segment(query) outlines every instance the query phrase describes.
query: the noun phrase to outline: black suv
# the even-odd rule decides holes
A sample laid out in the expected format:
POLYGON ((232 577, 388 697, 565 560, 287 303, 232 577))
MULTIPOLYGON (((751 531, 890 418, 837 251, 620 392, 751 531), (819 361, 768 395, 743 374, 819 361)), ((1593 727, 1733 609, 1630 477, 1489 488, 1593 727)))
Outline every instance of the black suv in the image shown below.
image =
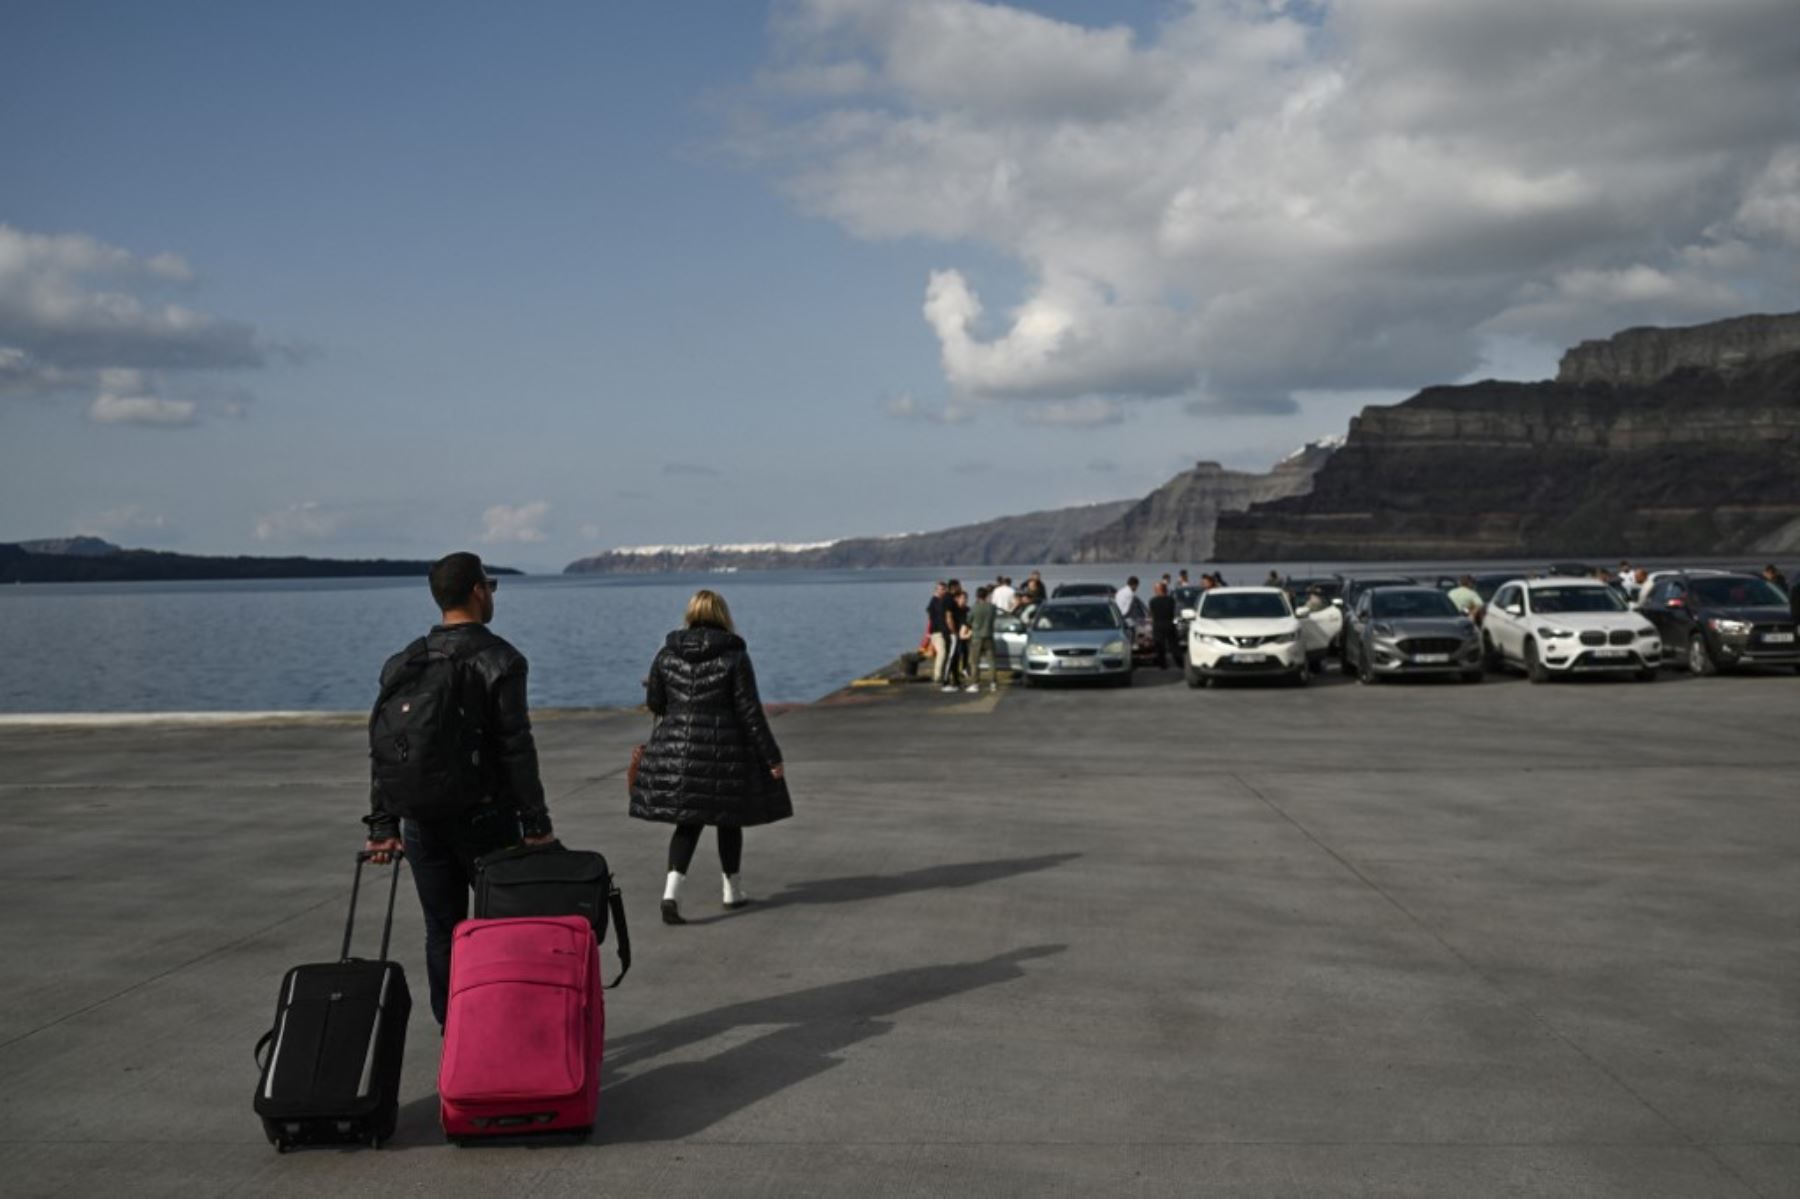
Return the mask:
POLYGON ((1681 659, 1695 676, 1751 665, 1790 666, 1800 669, 1800 645, 1796 639, 1796 624, 1786 596, 1766 580, 1747 574, 1705 575, 1671 575, 1658 580, 1638 611, 1655 625, 1661 637, 1665 661, 1681 659))

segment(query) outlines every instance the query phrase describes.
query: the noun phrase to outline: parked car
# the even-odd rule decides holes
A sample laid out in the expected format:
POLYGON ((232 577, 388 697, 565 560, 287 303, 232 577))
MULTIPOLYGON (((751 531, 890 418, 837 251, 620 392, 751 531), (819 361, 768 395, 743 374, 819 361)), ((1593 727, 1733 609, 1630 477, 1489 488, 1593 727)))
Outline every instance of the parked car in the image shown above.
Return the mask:
POLYGON ((995 623, 995 640, 997 669, 1021 673, 1025 670, 1025 651, 1029 633, 1030 620, 1036 609, 1036 605, 1027 604, 1014 613, 997 613, 995 623))
POLYGON ((1526 577, 1526 572, 1518 570, 1500 572, 1467 572, 1463 571, 1437 576, 1436 583, 1438 589, 1447 592, 1456 589, 1465 573, 1474 580, 1473 588, 1484 604, 1490 601, 1499 587, 1508 582, 1526 577))
POLYGON ((1290 576, 1284 580, 1283 587, 1287 592, 1292 606, 1297 608, 1305 603, 1311 590, 1318 589, 1329 604, 1342 598, 1343 580, 1340 576, 1290 576))
POLYGON ((1113 599, 1118 589, 1117 585, 1104 583, 1084 582, 1058 584, 1051 592, 1050 599, 1101 597, 1113 599))
POLYGON ((1684 576, 1692 577, 1701 576, 1723 576, 1734 572, 1710 568, 1676 568, 1649 572, 1641 590, 1633 596, 1627 588, 1627 601, 1634 607, 1640 606, 1657 584, 1666 579, 1684 576))
POLYGON ((1549 578, 1513 581, 1502 586, 1487 609, 1483 624, 1483 640, 1488 666, 1497 669, 1519 666, 1535 684, 1559 675, 1604 672, 1633 672, 1640 681, 1654 681, 1662 655, 1661 639, 1655 627, 1641 615, 1630 610, 1611 587, 1594 579, 1549 578))
POLYGON ((1039 685, 1051 679, 1106 678, 1121 686, 1131 685, 1133 664, 1128 632, 1122 617, 1110 596, 1103 598, 1090 597, 1051 599, 1038 607, 1030 622, 1024 650, 1025 669, 1019 680, 1026 686, 1039 685))
MULTIPOLYGON (((1345 578, 1341 597, 1342 627, 1339 639, 1340 650, 1358 635, 1355 613, 1360 596, 1369 589, 1384 586, 1417 586, 1419 581, 1410 576, 1394 575, 1371 575, 1345 578)), ((1355 672, 1348 659, 1342 659, 1340 664, 1344 674, 1352 676, 1355 672)))
POLYGON ((1186 680, 1189 686, 1197 689, 1223 677, 1280 676, 1296 684, 1306 683, 1309 673, 1300 620, 1295 617, 1284 590, 1272 587, 1226 587, 1203 591, 1189 629, 1186 680))
POLYGON ((1651 589, 1648 598, 1639 605, 1639 613, 1655 626, 1661 638, 1663 661, 1682 662, 1691 673, 1702 676, 1746 666, 1800 667, 1800 645, 1796 641, 1796 625, 1788 597, 1768 581, 1751 574, 1714 575, 1665 575, 1651 589))
POLYGON ((1153 623, 1146 601, 1140 597, 1134 597, 1129 610, 1123 615, 1128 630, 1134 664, 1153 664, 1158 660, 1153 623))
POLYGON ((1458 675, 1466 682, 1480 682, 1483 677, 1482 646, 1476 624, 1458 610, 1445 592, 1431 586, 1365 588, 1359 595, 1356 621, 1357 637, 1344 643, 1345 672, 1354 671, 1361 682, 1371 685, 1385 678, 1402 675, 1458 675))

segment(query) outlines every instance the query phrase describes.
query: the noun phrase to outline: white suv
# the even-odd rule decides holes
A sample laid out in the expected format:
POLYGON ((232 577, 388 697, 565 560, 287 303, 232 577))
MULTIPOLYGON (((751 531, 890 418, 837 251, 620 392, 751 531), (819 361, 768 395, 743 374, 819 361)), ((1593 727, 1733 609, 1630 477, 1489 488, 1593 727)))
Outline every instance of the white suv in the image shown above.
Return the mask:
POLYGON ((1496 592, 1483 617, 1484 645, 1491 667, 1520 666, 1535 684, 1559 674, 1632 671, 1640 681, 1654 681, 1661 658, 1660 635, 1646 618, 1628 609, 1614 589, 1594 579, 1549 578, 1508 582, 1496 592))
POLYGON ((1286 593, 1277 587, 1228 587, 1201 591, 1188 632, 1188 660, 1185 679, 1190 687, 1199 688, 1218 678, 1276 675, 1298 684, 1306 683, 1309 675, 1300 621, 1295 617, 1286 593))

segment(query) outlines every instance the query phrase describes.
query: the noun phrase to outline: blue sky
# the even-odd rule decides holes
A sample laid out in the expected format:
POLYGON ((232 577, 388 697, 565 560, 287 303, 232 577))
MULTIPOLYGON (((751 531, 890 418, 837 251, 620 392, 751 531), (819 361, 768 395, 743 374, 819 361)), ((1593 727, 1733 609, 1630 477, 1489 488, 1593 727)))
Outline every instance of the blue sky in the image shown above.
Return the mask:
POLYGON ((1369 403, 1461 376, 1547 374, 1561 346, 1623 326, 1793 306, 1799 172, 1794 116, 1794 48, 1757 30, 1781 6, 1724 0, 1669 19, 1691 50, 1684 59, 1594 25, 1433 20, 1412 4, 1159 3, 1097 7, 815 0, 625 5, 14 3, 0 20, 0 539, 94 531, 123 542, 206 552, 429 555, 472 544, 494 559, 551 567, 608 545, 822 538, 940 527, 1008 512, 1144 493, 1196 457, 1261 467, 1369 403), (1534 81, 1570 117, 1548 138, 1520 95, 1484 105, 1409 104, 1478 56, 1540 63, 1547 44, 1594 48, 1582 74, 1534 81), (1631 78, 1692 71, 1686 110, 1647 113, 1631 78), (1426 45, 1443 70, 1381 83, 1426 45), (1596 155, 1586 127, 1633 145, 1596 155))

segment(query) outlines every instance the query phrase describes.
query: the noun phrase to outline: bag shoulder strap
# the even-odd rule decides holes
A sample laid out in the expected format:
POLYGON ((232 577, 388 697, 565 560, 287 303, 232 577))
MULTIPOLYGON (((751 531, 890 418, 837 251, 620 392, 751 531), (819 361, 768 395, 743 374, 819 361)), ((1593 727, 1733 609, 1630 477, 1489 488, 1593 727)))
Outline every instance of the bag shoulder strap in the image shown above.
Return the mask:
POLYGON ((607 899, 613 927, 616 931, 616 951, 620 964, 619 972, 612 982, 606 985, 606 989, 616 988, 629 970, 632 958, 631 947, 622 896, 619 888, 615 885, 610 887, 607 899))

